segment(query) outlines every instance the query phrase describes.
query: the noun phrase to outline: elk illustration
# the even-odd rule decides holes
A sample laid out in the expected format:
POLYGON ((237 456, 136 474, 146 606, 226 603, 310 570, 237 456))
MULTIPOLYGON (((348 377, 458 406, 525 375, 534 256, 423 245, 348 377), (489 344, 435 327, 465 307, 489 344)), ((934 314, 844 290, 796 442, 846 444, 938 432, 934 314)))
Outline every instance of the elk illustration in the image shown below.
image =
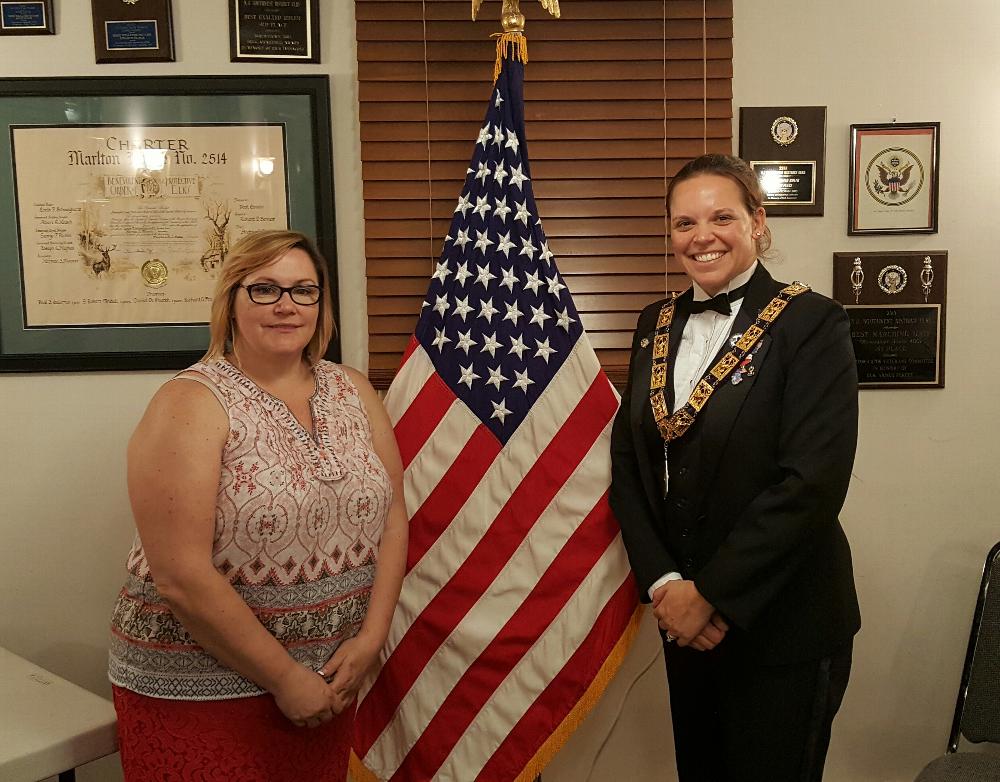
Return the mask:
POLYGON ((81 229, 78 235, 79 242, 81 247, 84 251, 92 251, 95 247, 96 243, 105 233, 100 224, 100 215, 99 208, 93 202, 86 202, 83 206, 81 212, 81 229))
POLYGON ((205 219, 212 223, 212 228, 208 238, 209 244, 208 249, 201 255, 200 262, 203 270, 207 272, 216 268, 224 259, 228 253, 229 245, 228 225, 231 215, 231 211, 226 203, 215 203, 205 205, 205 219))
POLYGON ((98 243, 94 246, 101 252, 102 258, 93 262, 91 267, 95 277, 99 277, 110 270, 111 262, 110 253, 117 248, 117 244, 108 248, 98 243))

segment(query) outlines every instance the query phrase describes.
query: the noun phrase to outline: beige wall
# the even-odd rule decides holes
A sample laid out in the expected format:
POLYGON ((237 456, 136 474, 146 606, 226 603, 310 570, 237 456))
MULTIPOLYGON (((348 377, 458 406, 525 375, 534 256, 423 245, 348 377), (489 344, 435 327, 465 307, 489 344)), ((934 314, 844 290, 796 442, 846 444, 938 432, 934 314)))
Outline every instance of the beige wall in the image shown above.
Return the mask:
MULTIPOLYGON (((908 780, 944 746, 982 557, 1000 534, 996 518, 999 415, 994 407, 1000 373, 987 341, 997 334, 995 253, 989 242, 998 190, 995 128, 1000 126, 1000 55, 992 38, 1000 13, 993 0, 971 0, 949 14, 933 0, 886 1, 736 0, 734 105, 828 105, 826 217, 776 219, 771 223, 782 259, 771 267, 780 278, 806 280, 823 293, 831 290, 831 252, 889 249, 947 249, 951 260, 947 390, 863 392, 861 444, 844 522, 853 544, 865 625, 856 647, 855 675, 833 738, 828 781, 908 780), (942 125, 941 222, 937 236, 853 238, 845 235, 848 124, 887 121, 941 121, 942 125)), ((0 438, 0 489, 4 498, 0 532, 0 644, 97 692, 108 694, 104 673, 106 622, 132 532, 123 479, 122 446, 164 372, 0 375, 0 394, 7 413, 0 438)), ((285 67, 229 63, 226 3, 174 0, 178 63, 154 65, 94 65, 89 2, 57 0, 57 37, 0 38, 0 76, 318 73, 331 75, 344 356, 347 363, 364 366, 363 257, 352 3, 333 0, 323 3, 323 65, 285 67)), ((649 631, 603 703, 545 774, 545 781, 673 780, 662 669, 649 631)), ((112 764, 95 764, 80 774, 81 782, 114 780, 112 764)))

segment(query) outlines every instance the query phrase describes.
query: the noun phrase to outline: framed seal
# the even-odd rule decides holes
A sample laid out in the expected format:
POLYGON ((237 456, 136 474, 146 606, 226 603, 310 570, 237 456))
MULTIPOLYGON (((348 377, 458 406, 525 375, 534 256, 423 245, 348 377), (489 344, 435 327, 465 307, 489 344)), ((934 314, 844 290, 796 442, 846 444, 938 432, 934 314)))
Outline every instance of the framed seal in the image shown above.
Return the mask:
POLYGON ((851 125, 851 147, 849 189, 849 234, 936 233, 938 224, 938 189, 940 144, 938 122, 908 123, 851 125))

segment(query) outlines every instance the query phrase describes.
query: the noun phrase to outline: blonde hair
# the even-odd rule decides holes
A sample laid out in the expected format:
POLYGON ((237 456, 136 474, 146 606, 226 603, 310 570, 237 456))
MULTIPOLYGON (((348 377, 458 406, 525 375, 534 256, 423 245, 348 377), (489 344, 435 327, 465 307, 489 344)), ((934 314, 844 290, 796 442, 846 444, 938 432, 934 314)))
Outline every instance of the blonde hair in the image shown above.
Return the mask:
POLYGON ((233 303, 239 286, 247 276, 271 263, 292 249, 297 248, 304 250, 313 262, 321 292, 316 329, 302 354, 312 365, 322 359, 335 332, 328 267, 325 261, 313 244, 303 233, 284 230, 264 230, 249 233, 231 247, 222 264, 216 284, 211 307, 209 347, 202 360, 207 362, 222 359, 233 338, 233 303))
MULTIPOLYGON (((665 202, 668 218, 670 214, 670 203, 675 186, 684 181, 703 175, 717 175, 727 177, 736 183, 741 189, 745 208, 750 215, 755 214, 758 208, 763 208, 764 195, 757 177, 747 162, 740 158, 734 156, 716 153, 703 155, 690 161, 681 168, 668 185, 665 202)), ((755 238, 755 247, 758 256, 766 257, 772 242, 770 229, 765 223, 761 236, 755 238)))

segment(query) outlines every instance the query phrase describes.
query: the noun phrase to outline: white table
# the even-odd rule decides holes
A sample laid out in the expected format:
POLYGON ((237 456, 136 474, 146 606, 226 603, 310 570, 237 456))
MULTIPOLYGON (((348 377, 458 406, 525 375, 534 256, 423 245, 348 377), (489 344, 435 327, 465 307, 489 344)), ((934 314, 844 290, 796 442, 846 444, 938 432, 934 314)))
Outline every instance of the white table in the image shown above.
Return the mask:
POLYGON ((74 779, 74 768, 116 751, 116 718, 113 706, 110 702, 0 647, 0 778, 5 782, 35 782, 58 774, 61 782, 74 779))

